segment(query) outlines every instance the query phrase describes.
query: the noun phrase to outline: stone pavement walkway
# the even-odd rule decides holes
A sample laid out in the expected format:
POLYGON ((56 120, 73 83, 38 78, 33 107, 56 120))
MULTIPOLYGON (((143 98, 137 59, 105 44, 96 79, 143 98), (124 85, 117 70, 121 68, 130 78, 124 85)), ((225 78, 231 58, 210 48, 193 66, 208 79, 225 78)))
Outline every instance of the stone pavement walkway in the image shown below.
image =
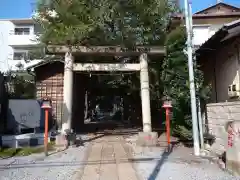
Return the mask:
POLYGON ((81 180, 138 180, 137 175, 133 167, 131 162, 128 161, 130 154, 126 148, 126 144, 122 136, 104 136, 100 138, 93 141, 89 150, 88 158, 82 175, 81 180))

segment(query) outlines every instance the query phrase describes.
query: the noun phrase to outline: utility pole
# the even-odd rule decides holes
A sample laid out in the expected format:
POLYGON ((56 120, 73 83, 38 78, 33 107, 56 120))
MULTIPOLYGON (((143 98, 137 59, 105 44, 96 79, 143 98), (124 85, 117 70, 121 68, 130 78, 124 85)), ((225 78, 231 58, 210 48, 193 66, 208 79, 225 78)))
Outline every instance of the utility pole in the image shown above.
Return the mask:
MULTIPOLYGON (((197 101, 197 108, 198 116, 197 114, 198 120, 199 133, 200 143, 200 147, 203 148, 204 146, 203 130, 202 123, 203 125, 202 120, 201 111, 201 107, 200 98, 198 98, 197 101)), ((191 37, 193 37, 193 30, 192 15, 192 5, 190 1, 189 6, 189 17, 191 37)), ((194 60, 196 64, 196 56, 194 55, 193 62, 194 60)), ((196 85, 197 89, 197 91, 199 90, 198 85, 196 85)), ((195 53, 195 49, 194 47, 194 51, 195 53)), ((192 46, 193 48, 193 43, 192 46)))
POLYGON ((191 9, 188 0, 184 0, 185 10, 185 20, 187 36, 187 50, 188 60, 189 78, 190 88, 191 104, 192 122, 193 134, 194 152, 195 155, 198 156, 200 155, 199 136, 198 130, 197 113, 195 86, 194 79, 193 60, 192 38, 192 29, 191 25, 192 19, 192 15, 189 9, 191 9))

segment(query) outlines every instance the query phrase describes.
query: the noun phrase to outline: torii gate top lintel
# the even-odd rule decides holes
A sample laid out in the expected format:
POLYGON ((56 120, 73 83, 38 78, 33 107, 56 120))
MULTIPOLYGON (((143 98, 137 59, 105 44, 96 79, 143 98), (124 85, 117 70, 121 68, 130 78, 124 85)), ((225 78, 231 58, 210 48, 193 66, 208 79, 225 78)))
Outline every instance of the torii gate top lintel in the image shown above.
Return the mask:
POLYGON ((108 55, 117 56, 115 55, 124 56, 132 56, 139 55, 143 53, 146 53, 150 55, 164 55, 166 54, 166 50, 165 47, 159 46, 136 46, 136 47, 132 49, 126 48, 119 46, 71 46, 71 48, 67 46, 52 45, 48 45, 46 49, 46 53, 49 54, 64 54, 67 52, 69 52, 69 48, 71 49, 71 53, 74 55, 88 54, 91 55, 108 55))

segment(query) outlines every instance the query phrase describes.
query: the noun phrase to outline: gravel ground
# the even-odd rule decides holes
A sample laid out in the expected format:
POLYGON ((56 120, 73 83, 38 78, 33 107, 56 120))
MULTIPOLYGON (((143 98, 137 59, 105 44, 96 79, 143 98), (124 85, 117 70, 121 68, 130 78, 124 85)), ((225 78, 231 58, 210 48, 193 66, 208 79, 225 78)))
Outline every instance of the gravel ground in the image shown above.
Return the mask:
POLYGON ((15 157, 7 159, 0 159, 0 180, 65 180, 76 179, 73 177, 76 177, 78 172, 82 170, 84 166, 83 164, 84 158, 87 148, 87 143, 83 146, 70 148, 64 151, 53 154, 47 157, 45 157, 43 153, 39 154, 36 154, 24 157, 15 157))
POLYGON ((181 146, 175 149, 169 154, 165 152, 163 148, 158 147, 154 148, 142 148, 135 146, 134 141, 128 139, 128 144, 132 147, 133 151, 133 157, 135 160, 134 166, 140 177, 144 180, 240 180, 240 177, 234 177, 228 173, 220 169, 219 166, 213 163, 206 159, 201 159, 203 158, 192 156, 192 149, 181 146))
MULTIPOLYGON (((133 150, 132 156, 135 168, 140 176, 144 180, 240 180, 240 177, 234 177, 220 169, 217 165, 212 163, 206 159, 197 158, 192 155, 192 149, 183 147, 182 146, 175 148, 171 154, 165 153, 163 149, 159 147, 151 148, 145 148, 137 147, 134 142, 136 137, 127 138, 126 140, 133 150)), ((17 157, 5 159, 0 159, 0 180, 71 180, 77 180, 81 171, 83 170, 85 158, 87 151, 88 144, 76 148, 70 148, 64 151, 53 154, 46 158, 43 154, 36 154, 24 157, 17 157)))

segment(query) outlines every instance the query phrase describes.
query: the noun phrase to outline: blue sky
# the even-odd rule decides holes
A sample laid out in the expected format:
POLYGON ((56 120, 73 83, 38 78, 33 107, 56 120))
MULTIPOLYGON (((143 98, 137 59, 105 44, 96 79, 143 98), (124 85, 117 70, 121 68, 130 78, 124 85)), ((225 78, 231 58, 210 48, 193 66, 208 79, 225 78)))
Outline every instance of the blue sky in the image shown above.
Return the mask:
POLYGON ((0 19, 20 18, 27 18, 31 17, 31 15, 34 9, 34 5, 37 0, 0 0, 0 19))
MULTIPOLYGON (((31 15, 34 9, 34 5, 37 0, 0 0, 0 19, 19 18, 27 18, 31 17, 31 15)), ((215 4, 217 0, 191 0, 192 2, 193 12, 195 12, 203 9, 207 7, 215 4)), ((222 0, 223 2, 231 4, 239 7, 240 5, 240 0, 222 0)))
MULTIPOLYGON (((217 0, 188 0, 192 2, 192 6, 193 12, 199 11, 215 4, 216 4, 217 0)), ((222 2, 232 5, 239 7, 240 7, 240 0, 222 0, 222 2)), ((180 0, 182 1, 184 0, 180 0)))

